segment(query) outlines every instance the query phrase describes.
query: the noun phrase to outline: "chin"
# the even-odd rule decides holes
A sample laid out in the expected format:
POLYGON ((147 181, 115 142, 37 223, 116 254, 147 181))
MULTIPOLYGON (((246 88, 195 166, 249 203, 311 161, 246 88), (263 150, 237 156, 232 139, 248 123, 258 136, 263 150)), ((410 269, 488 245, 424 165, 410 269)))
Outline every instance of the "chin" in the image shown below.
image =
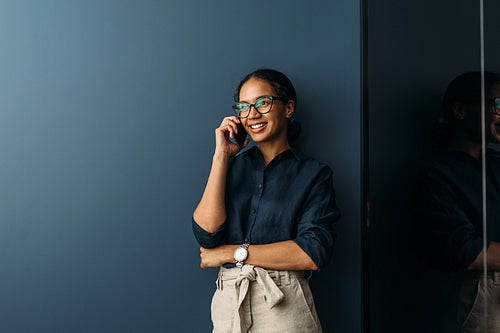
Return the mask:
POLYGON ((491 136, 491 137, 487 139, 487 143, 498 144, 500 144, 500 135, 495 135, 491 136))
POLYGON ((256 143, 259 143, 269 141, 269 136, 267 135, 258 134, 260 135, 251 136, 252 140, 256 143))

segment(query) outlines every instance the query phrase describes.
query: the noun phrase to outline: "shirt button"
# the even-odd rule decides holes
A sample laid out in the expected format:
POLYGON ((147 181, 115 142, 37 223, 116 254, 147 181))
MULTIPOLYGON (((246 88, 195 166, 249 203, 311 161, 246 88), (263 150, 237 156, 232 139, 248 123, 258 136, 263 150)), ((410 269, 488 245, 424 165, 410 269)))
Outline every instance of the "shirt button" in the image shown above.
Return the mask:
POLYGON ((256 211, 256 209, 252 209, 252 213, 255 213, 256 211))
POLYGON ((259 183, 258 188, 262 188, 262 184, 260 184, 259 183))

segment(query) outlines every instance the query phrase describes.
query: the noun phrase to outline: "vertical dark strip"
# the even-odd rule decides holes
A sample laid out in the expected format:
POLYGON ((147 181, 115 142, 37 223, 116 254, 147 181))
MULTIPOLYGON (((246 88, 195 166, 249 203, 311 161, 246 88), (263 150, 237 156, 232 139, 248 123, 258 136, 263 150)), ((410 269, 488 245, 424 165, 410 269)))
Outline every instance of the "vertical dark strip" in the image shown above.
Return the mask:
POLYGON ((361 212, 361 241, 362 265, 361 269, 362 275, 362 332, 366 333, 370 332, 370 300, 369 239, 369 148, 369 112, 368 69, 368 0, 361 0, 360 16, 361 32, 361 129, 361 200, 361 212))

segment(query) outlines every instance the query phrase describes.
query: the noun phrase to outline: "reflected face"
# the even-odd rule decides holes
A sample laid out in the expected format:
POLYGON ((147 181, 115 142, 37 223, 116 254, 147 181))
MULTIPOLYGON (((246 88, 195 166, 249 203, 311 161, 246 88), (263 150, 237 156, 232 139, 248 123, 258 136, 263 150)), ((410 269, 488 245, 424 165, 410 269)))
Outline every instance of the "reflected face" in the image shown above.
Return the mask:
MULTIPOLYGON (((286 103, 278 100, 273 100, 272 107, 268 113, 262 114, 258 113, 252 106, 249 116, 245 118, 241 118, 242 123, 252 140, 258 143, 278 141, 281 140, 286 140, 287 121, 293 114, 293 102, 286 103)), ((264 80, 256 78, 251 78, 241 87, 239 95, 239 101, 251 104, 255 102, 259 98, 263 96, 271 96, 280 97, 269 83, 264 80)))
MULTIPOLYGON (((500 143, 500 116, 496 115, 495 111, 495 107, 494 103, 490 101, 486 105, 485 127, 486 129, 486 141, 493 143, 500 143)), ((486 98, 491 99, 500 98, 500 82, 495 84, 492 88, 488 97, 486 98)))
MULTIPOLYGON (((495 110, 495 106, 493 100, 500 97, 500 83, 496 83, 486 96, 485 115, 485 137, 487 143, 500 143, 500 116, 496 115, 495 110)), ((468 133, 469 138, 478 144, 482 142, 481 127, 481 102, 475 102, 465 106, 465 113, 464 117, 463 130, 468 133)))

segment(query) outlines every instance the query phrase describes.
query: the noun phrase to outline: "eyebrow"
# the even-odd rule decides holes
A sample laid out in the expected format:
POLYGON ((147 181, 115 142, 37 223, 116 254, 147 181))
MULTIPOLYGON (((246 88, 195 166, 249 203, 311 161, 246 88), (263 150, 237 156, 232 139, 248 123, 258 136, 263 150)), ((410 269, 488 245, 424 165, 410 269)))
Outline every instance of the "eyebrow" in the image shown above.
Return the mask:
MULTIPOLYGON (((262 95, 260 96, 256 98, 255 98, 254 102, 259 99, 263 97, 269 97, 272 95, 262 95)), ((253 103, 249 103, 245 101, 238 101, 238 103, 242 103, 251 104, 253 103)))

